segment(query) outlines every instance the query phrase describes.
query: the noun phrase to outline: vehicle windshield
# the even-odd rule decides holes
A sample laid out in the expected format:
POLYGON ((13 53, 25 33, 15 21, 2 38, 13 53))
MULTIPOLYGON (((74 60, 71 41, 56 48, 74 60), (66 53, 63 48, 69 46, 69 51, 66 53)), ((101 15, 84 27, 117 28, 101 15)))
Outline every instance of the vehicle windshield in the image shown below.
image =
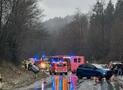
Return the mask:
POLYGON ((97 67, 94 65, 88 64, 84 64, 79 66, 81 68, 90 68, 95 69, 97 67))
POLYGON ((103 65, 97 64, 93 64, 96 68, 104 69, 108 69, 103 65))
POLYGON ((57 64, 58 68, 59 67, 67 66, 65 64, 57 64))
POLYGON ((50 58, 49 61, 52 62, 56 62, 63 61, 63 59, 61 58, 50 58))

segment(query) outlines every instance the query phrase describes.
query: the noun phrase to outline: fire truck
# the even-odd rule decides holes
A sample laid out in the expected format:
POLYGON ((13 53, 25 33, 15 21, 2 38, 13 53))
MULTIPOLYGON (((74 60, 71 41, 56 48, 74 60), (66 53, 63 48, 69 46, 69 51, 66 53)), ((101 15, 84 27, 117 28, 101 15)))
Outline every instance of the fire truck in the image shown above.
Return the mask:
POLYGON ((63 74, 67 75, 68 70, 67 66, 67 62, 65 60, 64 62, 62 58, 54 57, 56 58, 51 58, 50 61, 50 67, 49 71, 51 75, 54 74, 54 75, 59 74, 63 74))

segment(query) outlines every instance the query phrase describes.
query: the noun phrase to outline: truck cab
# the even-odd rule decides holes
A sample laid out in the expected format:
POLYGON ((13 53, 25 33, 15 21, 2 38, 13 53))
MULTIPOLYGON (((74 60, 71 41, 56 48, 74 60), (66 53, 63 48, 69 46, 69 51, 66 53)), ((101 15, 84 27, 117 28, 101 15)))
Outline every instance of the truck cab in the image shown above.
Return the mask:
POLYGON ((67 62, 63 61, 62 62, 58 61, 60 62, 55 62, 51 63, 50 70, 50 74, 63 74, 63 72, 66 76, 67 74, 67 70, 68 72, 67 66, 67 62))

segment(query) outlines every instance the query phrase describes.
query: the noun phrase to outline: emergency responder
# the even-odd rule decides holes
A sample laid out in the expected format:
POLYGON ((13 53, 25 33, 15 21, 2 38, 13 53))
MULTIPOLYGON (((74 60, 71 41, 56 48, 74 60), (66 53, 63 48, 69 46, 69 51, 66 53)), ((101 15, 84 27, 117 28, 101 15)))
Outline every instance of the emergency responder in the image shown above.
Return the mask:
POLYGON ((122 75, 122 64, 118 64, 118 70, 117 74, 120 75, 122 75))
POLYGON ((113 71, 114 69, 114 74, 117 75, 118 73, 118 65, 114 65, 113 71))
POLYGON ((108 66, 109 69, 112 69, 113 68, 113 64, 112 61, 111 61, 108 66))
POLYGON ((0 90, 2 90, 3 83, 2 82, 2 75, 0 73, 0 90))
POLYGON ((33 64, 29 63, 27 65, 28 70, 30 71, 32 67, 32 65, 33 64))
POLYGON ((122 74, 120 75, 123 75, 123 62, 121 62, 121 68, 122 74))
POLYGON ((22 60, 24 61, 22 63, 24 67, 27 71, 27 67, 26 60, 22 60))

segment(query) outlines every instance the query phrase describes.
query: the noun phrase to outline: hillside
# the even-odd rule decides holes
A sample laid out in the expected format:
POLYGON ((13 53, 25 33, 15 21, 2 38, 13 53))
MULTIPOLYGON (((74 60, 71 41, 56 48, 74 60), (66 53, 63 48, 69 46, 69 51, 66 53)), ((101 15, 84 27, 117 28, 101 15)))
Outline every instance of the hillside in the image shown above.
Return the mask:
POLYGON ((44 27, 50 32, 57 31, 64 27, 65 25, 69 23, 73 20, 73 16, 67 16, 63 18, 59 17, 56 17, 48 20, 44 22, 44 27))
POLYGON ((25 87, 23 86, 29 85, 35 82, 35 81, 45 77, 47 77, 47 75, 46 74, 41 72, 39 73, 37 78, 35 78, 35 74, 32 72, 26 70, 20 67, 18 67, 14 65, 11 63, 7 62, 3 62, 0 66, 0 74, 2 75, 3 83, 3 89, 7 89, 12 90, 14 88, 25 87))

